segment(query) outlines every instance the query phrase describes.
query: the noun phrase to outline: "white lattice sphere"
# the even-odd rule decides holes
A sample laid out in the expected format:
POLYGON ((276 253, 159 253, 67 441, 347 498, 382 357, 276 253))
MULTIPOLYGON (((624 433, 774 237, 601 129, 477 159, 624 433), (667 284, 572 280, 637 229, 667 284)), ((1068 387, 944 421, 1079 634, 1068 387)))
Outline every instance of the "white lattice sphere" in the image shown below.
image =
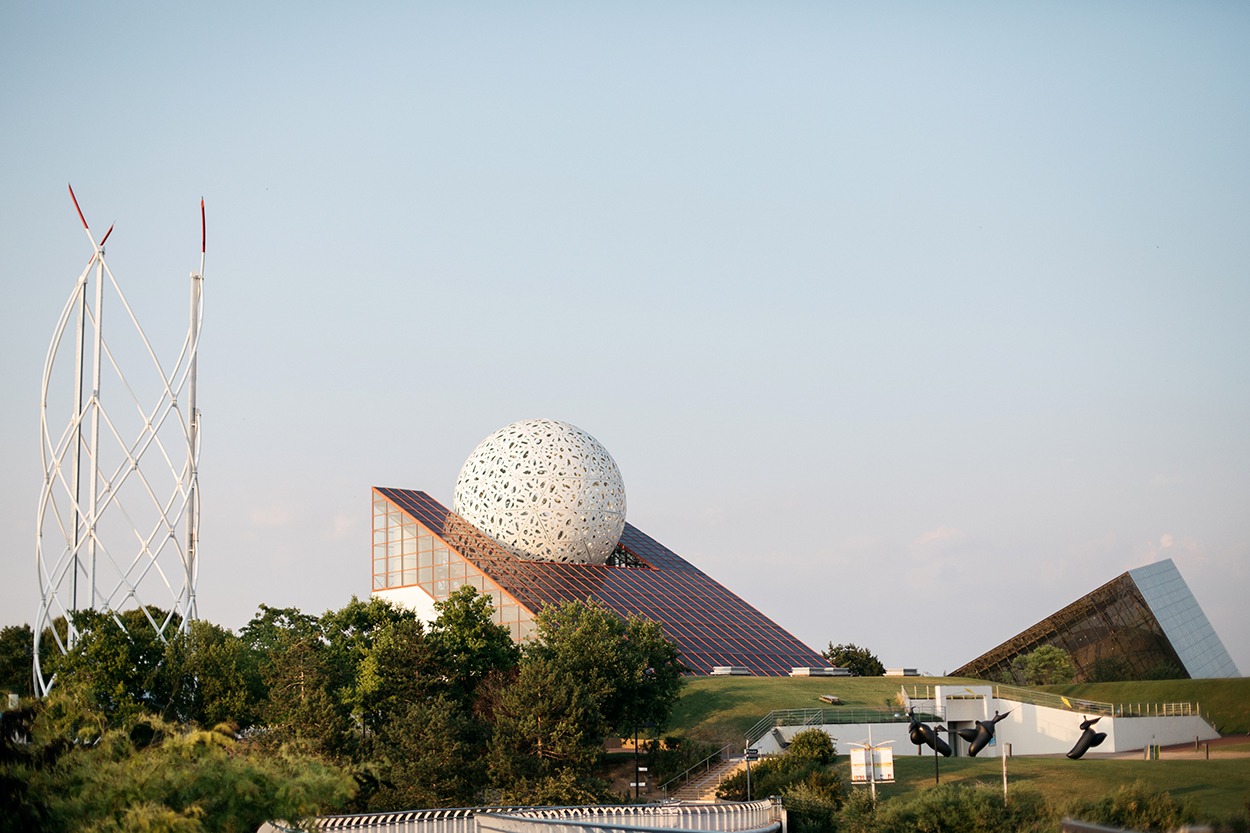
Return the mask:
POLYGON ((457 479, 453 497, 453 511, 515 555, 535 560, 603 564, 613 551, 624 529, 626 505, 623 481, 615 461, 595 438, 571 425, 545 418, 515 422, 484 439, 466 460, 457 479))

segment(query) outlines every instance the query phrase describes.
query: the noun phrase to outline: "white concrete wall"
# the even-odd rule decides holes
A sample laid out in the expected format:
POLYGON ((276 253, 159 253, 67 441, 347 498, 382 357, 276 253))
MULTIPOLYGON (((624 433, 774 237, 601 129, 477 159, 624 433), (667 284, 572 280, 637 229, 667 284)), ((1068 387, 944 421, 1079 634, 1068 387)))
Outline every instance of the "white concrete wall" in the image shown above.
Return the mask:
POLYGON ((433 622, 438 616, 434 598, 417 585, 372 591, 372 596, 386 599, 399 606, 414 610, 421 619, 426 622, 433 622))
POLYGON ((1140 750, 1153 743, 1164 746, 1194 742, 1195 737, 1201 741, 1212 740, 1221 736, 1205 719, 1195 715, 1182 717, 1141 717, 1115 718, 1106 730, 1102 725, 1109 722, 1106 717, 1094 727, 1108 733, 1108 738, 1096 751, 1110 745, 1117 751, 1140 750))
MULTIPOLYGON (((946 719, 941 722, 950 729, 975 728, 975 720, 988 720, 996 711, 1007 716, 997 724, 994 744, 981 751, 979 758, 999 757, 1010 744, 1012 755, 1063 755, 1073 749, 1082 732, 1080 725, 1086 716, 1076 712, 992 698, 989 687, 971 691, 961 688, 957 691, 964 699, 946 699, 946 719)), ((1150 744, 1173 745, 1219 738, 1219 733, 1201 717, 1104 717, 1093 728, 1108 735, 1103 743, 1086 753, 1086 757, 1141 750, 1150 744)), ((817 726, 783 726, 776 729, 787 742, 804 729, 819 728, 834 738, 840 755, 848 754, 852 743, 865 743, 871 733, 873 745, 893 740, 894 755, 899 757, 916 754, 916 747, 910 741, 907 722, 880 724, 828 724, 817 726)), ((770 730, 753 746, 763 755, 780 754, 783 750, 770 730)), ((944 736, 960 756, 967 755, 968 744, 952 732, 944 736)), ((932 748, 923 747, 921 754, 932 754, 932 748)))
MULTIPOLYGON (((1011 709, 1011 714, 997 725, 996 736, 999 745, 1010 743, 1014 755, 1066 754, 1075 745, 1081 734, 1080 724, 1086 716, 1075 712, 1009 701, 993 701, 1000 712, 1011 709)), ((1086 753, 1087 757, 1144 749, 1149 744, 1171 745, 1216 738, 1220 735, 1203 718, 1196 716, 1174 717, 1121 717, 1103 716, 1092 728, 1108 735, 1103 743, 1086 753)))
MULTIPOLYGON (((914 752, 915 747, 910 742, 907 723, 881 724, 835 724, 787 726, 777 727, 778 731, 788 743, 799 732, 813 728, 823 730, 834 739, 839 755, 848 755, 852 743, 864 743, 868 740, 870 731, 872 743, 876 745, 892 740, 896 755, 907 754, 908 747, 914 752)), ((777 742, 773 732, 769 731, 752 746, 762 755, 770 755, 779 754, 783 751, 777 742)))

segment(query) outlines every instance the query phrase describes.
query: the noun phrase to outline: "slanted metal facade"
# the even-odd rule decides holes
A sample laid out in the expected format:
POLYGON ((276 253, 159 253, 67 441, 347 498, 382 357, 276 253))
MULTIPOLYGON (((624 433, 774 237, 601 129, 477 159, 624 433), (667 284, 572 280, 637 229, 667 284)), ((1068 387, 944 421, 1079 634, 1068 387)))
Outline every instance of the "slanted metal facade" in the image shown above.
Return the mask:
POLYGON ((380 487, 374 489, 373 593, 417 586, 437 602, 467 583, 491 597, 498 623, 508 627, 519 642, 533 635, 533 616, 546 605, 594 599, 623 617, 634 615, 662 623, 666 635, 680 647, 683 663, 697 674, 710 674, 714 666, 746 666, 756 675, 785 676, 796 666, 828 666, 823 657, 680 556, 628 523, 610 563, 601 565, 528 560, 514 556, 424 492, 380 487))
POLYGON ((1067 651, 1077 668, 1077 682, 1109 678, 1140 679, 1154 676, 1170 666, 1187 678, 1241 676, 1172 561, 1168 559, 1121 575, 951 673, 957 676, 968 676, 1005 682, 1023 682, 1012 663, 1043 645, 1052 645, 1067 651))

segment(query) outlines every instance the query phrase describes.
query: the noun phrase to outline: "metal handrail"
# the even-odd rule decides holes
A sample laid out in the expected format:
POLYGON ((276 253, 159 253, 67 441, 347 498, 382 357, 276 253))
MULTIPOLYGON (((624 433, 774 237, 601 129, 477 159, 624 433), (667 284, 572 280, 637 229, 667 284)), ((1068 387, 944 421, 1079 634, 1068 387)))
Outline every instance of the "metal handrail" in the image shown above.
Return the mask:
POLYGON ((727 752, 734 744, 726 744, 717 751, 711 754, 704 759, 693 765, 680 774, 670 779, 660 786, 660 790, 666 795, 669 787, 669 786, 680 779, 686 779, 683 783, 688 782, 690 773, 699 768, 704 767, 705 771, 711 768, 709 764, 713 759, 724 760, 727 752))

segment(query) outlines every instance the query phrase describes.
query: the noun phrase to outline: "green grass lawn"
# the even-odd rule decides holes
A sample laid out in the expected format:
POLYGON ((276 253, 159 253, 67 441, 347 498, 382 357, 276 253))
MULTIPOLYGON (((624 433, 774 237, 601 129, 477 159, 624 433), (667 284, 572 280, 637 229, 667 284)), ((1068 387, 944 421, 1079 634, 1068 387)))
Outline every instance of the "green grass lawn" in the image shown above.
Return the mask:
MULTIPOLYGON (((868 709, 893 712, 899 709, 896 698, 904 682, 899 678, 871 677, 837 678, 701 677, 689 678, 670 722, 670 734, 678 734, 718 744, 732 743, 741 744, 745 731, 773 710, 823 707, 848 711, 868 709), (843 706, 829 706, 818 699, 823 694, 834 694, 844 702, 843 706)), ((907 686, 917 685, 984 684, 964 678, 907 678, 907 686)))
MULTIPOLYGON (((1079 797, 1097 798, 1113 792, 1122 785, 1141 779, 1152 789, 1165 790, 1194 807, 1204 816, 1218 818, 1244 811, 1250 798, 1250 758, 1203 760, 1157 760, 1095 759, 1072 761, 1062 757, 1013 757, 1007 759, 1008 796, 1013 788, 1026 785, 1043 793, 1054 806, 1061 807, 1079 797)), ((896 783, 878 786, 880 799, 934 786, 934 762, 931 754, 926 756, 904 755, 895 758, 896 783)), ((998 758, 951 758, 940 761, 941 783, 974 782, 997 786, 1002 784, 1002 760, 998 758)), ((841 757, 838 766, 849 781, 849 763, 841 757)))

